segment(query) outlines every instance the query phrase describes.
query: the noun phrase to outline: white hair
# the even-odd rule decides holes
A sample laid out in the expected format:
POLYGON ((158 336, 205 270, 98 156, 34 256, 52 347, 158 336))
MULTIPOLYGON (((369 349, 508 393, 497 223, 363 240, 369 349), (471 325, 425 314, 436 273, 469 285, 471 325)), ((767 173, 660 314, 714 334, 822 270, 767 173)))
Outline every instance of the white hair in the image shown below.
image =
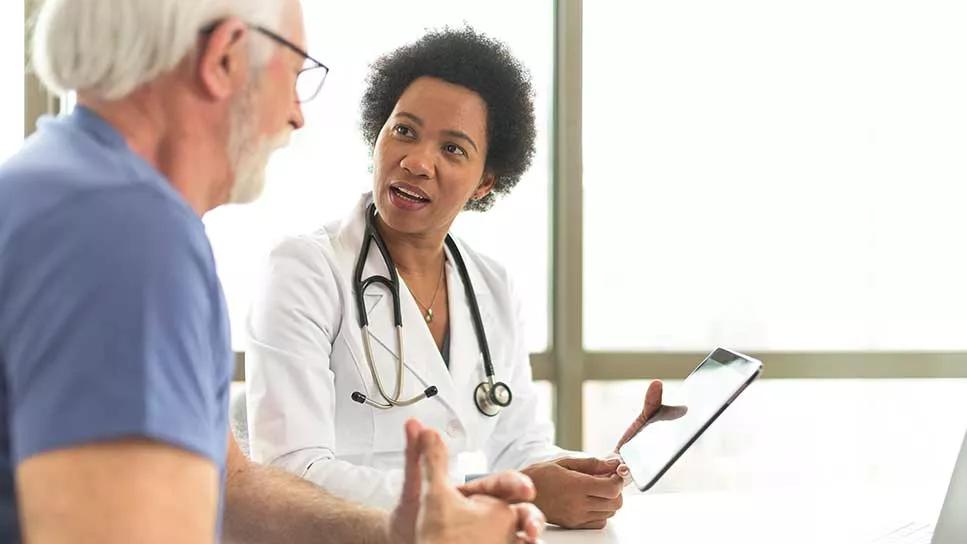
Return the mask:
MULTIPOLYGON (((282 21, 286 0, 45 0, 37 16, 32 42, 33 67, 41 81, 55 94, 74 90, 85 91, 102 100, 116 100, 126 96, 139 87, 176 67, 195 47, 200 32, 205 26, 227 17, 238 17, 247 23, 277 29, 282 21)), ((251 40, 253 63, 257 67, 268 60, 271 43, 264 40, 251 40)))

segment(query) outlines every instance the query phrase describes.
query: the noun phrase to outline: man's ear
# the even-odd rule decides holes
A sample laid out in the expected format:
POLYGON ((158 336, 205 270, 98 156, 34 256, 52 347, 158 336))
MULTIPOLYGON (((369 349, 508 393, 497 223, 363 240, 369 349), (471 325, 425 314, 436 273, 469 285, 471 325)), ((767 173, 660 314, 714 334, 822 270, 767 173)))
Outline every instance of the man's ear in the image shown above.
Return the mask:
POLYGON ((481 180, 481 181, 474 193, 473 192, 472 200, 479 200, 491 193, 496 183, 496 176, 491 173, 485 173, 481 180))
POLYGON ((200 44, 197 65, 197 72, 200 85, 204 93, 214 100, 219 101, 227 99, 244 87, 247 83, 249 77, 250 63, 248 41, 250 32, 248 26, 238 18, 228 18, 218 23, 211 32, 204 35, 200 44))

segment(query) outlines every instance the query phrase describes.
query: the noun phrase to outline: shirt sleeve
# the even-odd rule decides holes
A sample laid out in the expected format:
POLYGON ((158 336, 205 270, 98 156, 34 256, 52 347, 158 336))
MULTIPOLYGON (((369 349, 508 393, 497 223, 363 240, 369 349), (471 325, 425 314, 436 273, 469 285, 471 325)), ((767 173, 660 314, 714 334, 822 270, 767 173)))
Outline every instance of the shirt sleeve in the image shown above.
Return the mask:
POLYGON ((4 268, 9 308, 3 314, 17 317, 7 328, 6 351, 12 438, 15 463, 41 452, 95 442, 134 437, 153 439, 205 456, 218 463, 219 441, 224 441, 225 428, 216 428, 228 379, 213 332, 221 303, 210 248, 199 220, 169 198, 147 188, 135 187, 90 193, 34 222, 8 245, 10 264, 4 268))

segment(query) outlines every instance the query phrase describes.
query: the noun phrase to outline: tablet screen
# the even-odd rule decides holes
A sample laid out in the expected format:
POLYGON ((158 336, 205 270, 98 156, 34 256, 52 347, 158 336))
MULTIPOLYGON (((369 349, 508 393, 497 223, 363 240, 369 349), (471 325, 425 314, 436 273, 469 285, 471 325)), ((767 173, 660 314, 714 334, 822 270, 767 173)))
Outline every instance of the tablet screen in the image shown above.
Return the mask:
POLYGON ((664 406, 635 437, 621 448, 620 454, 631 470, 635 482, 642 491, 649 488, 730 402, 759 372, 761 365, 758 361, 724 349, 717 349, 702 362, 682 383, 680 394, 674 401, 682 406, 664 406))

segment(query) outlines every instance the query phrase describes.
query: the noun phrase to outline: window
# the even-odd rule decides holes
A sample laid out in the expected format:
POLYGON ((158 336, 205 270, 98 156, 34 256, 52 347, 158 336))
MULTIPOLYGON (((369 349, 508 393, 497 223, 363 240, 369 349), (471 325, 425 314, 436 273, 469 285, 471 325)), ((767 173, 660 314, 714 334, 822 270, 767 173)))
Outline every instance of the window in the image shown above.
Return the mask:
POLYGON ((964 350, 967 346, 967 257, 963 211, 967 196, 967 73, 962 69, 967 58, 967 5, 957 1, 879 2, 872 0, 828 0, 777 3, 758 0, 630 3, 611 0, 584 2, 585 345, 592 350, 704 351, 721 344, 757 351, 873 351, 964 350))
POLYGON ((341 5, 337 10, 327 3, 304 2, 310 53, 332 68, 321 94, 304 108, 308 126, 294 137, 290 147, 277 153, 269 166, 268 187, 262 199, 255 204, 216 210, 205 217, 231 312, 235 349, 244 349, 244 324, 256 278, 272 246, 284 235, 306 233, 346 216, 360 195, 371 187, 368 150, 359 136, 358 111, 368 65, 379 56, 420 37, 426 29, 467 24, 504 41, 531 71, 535 86, 539 131, 538 152, 531 170, 509 197, 503 198, 487 214, 463 213, 453 230, 477 249, 500 260, 514 276, 525 303, 529 347, 536 352, 547 348, 548 315, 549 135, 553 57, 553 2, 500 1, 483 3, 449 3, 444 10, 434 3, 406 3, 383 1, 341 5))
MULTIPOLYGON (((3 47, 0 56, 0 72, 10 74, 19 74, 24 67, 24 2, 4 2, 0 8, 0 36, 3 36, 3 47)), ((0 117, 8 121, 0 134, 0 161, 5 160, 19 149, 24 137, 24 85, 5 85, 0 87, 0 117)))

